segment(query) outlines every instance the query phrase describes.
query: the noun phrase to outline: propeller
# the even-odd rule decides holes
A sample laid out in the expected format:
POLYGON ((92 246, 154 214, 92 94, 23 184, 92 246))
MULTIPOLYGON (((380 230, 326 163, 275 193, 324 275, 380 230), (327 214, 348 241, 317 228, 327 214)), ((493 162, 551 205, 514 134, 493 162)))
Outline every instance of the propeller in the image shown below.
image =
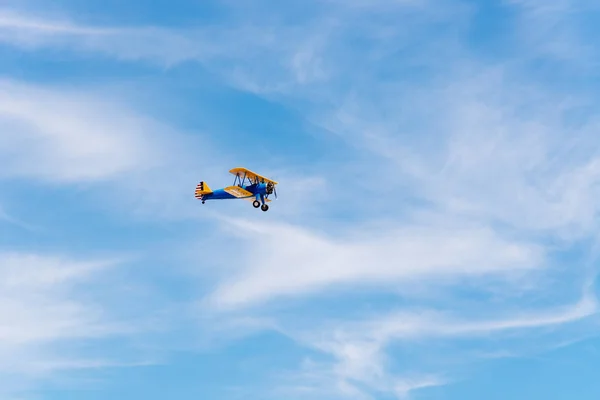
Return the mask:
POLYGON ((267 195, 269 195, 272 193, 274 194, 276 199, 277 199, 277 197, 276 186, 271 182, 270 181, 267 185, 267 195))

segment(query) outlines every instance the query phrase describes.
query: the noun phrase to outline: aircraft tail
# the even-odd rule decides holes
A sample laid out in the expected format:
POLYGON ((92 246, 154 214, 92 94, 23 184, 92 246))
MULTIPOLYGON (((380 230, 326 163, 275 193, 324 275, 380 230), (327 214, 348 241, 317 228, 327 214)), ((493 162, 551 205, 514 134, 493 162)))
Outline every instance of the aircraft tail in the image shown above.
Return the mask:
POLYGON ((201 181, 196 187, 195 193, 195 197, 199 199, 201 199, 203 195, 204 195, 208 194, 213 192, 212 191, 208 185, 203 181, 201 181))

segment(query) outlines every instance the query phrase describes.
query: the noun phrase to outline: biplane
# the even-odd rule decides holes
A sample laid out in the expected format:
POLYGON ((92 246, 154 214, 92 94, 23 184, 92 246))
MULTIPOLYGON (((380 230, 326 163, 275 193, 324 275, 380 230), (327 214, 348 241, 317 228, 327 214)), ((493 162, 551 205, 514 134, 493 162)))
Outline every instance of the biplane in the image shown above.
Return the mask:
POLYGON ((277 198, 276 186, 277 182, 255 173, 245 168, 232 168, 229 172, 235 176, 233 185, 213 191, 203 180, 196 186, 195 195, 196 199, 201 200, 203 205, 208 200, 241 199, 251 201, 254 207, 266 212, 269 208, 268 202, 270 202, 269 196, 272 194, 277 198))

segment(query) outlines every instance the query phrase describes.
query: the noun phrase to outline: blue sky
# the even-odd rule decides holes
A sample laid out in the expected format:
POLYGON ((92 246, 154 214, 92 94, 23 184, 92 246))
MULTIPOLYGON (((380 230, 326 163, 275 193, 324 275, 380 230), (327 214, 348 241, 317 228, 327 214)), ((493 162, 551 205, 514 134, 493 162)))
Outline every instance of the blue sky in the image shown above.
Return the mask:
POLYGON ((599 8, 588 0, 509 1, 405 0, 245 1, 142 1, 5 0, 0 7, 0 273, 0 394, 3 399, 33 400, 130 398, 159 399, 444 399, 596 399, 600 396, 597 279, 600 162, 597 67, 600 57, 595 41, 599 8), (228 169, 242 165, 279 181, 278 198, 266 214, 241 201, 198 203, 192 193, 200 179, 217 189, 233 182, 228 169))

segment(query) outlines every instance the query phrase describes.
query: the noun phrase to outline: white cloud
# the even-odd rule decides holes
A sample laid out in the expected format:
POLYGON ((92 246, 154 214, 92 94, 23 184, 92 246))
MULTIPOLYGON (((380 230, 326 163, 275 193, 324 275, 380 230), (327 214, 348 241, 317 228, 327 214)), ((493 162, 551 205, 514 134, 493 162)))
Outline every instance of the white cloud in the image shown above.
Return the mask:
MULTIPOLYGON (((388 347, 398 342, 406 343, 408 347, 422 343, 428 343, 432 339, 448 341, 463 338, 492 338, 497 339, 503 333, 510 331, 516 332, 522 337, 531 330, 579 322, 597 314, 599 309, 596 299, 587 290, 580 301, 573 305, 555 309, 520 311, 515 315, 490 319, 466 319, 434 310, 404 311, 383 316, 379 315, 353 322, 336 320, 317 326, 283 330, 287 334, 305 344, 334 357, 333 363, 323 361, 304 363, 301 372, 296 376, 297 382, 305 382, 311 376, 310 371, 317 372, 319 376, 326 376, 327 384, 318 381, 312 383, 322 390, 331 386, 331 382, 339 382, 348 389, 349 398, 355 393, 368 397, 363 388, 395 395, 400 399, 408 397, 413 391, 435 386, 442 386, 451 382, 453 378, 435 373, 416 373, 422 366, 418 360, 414 360, 412 372, 392 373, 393 357, 386 353, 388 347)), ((456 350, 464 361, 458 364, 467 364, 471 358, 466 356, 470 348, 479 346, 474 342, 463 342, 463 348, 456 350)), ((447 347, 444 357, 448 357, 452 352, 451 348, 447 347)))
MULTIPOLYGON (((556 282, 551 292, 541 276, 550 277, 557 261, 549 255, 596 235, 597 226, 600 148, 595 140, 598 122, 585 108, 595 109, 596 100, 535 80, 520 62, 492 66, 483 62, 450 38, 413 34, 420 42, 412 42, 400 28, 390 30, 374 49, 350 49, 346 30, 327 31, 313 46, 295 47, 298 51, 297 76, 326 77, 316 85, 298 78, 292 86, 285 78, 288 56, 275 50, 261 60, 260 72, 250 67, 235 72, 248 89, 296 107, 309 118, 370 155, 338 168, 325 178, 330 185, 342 170, 352 186, 330 186, 332 194, 345 187, 337 199, 356 212, 354 229, 331 229, 311 220, 302 227, 270 222, 232 221, 232 229, 246 245, 239 259, 231 255, 231 265, 244 265, 221 273, 218 288, 207 297, 210 304, 230 311, 288 297, 305 300, 311 295, 335 292, 342 300, 365 288, 406 294, 412 282, 429 288, 441 281, 459 285, 469 278, 482 292, 500 290, 487 280, 493 277, 507 278, 501 292, 505 302, 482 300, 482 308, 494 314, 507 315, 506 309, 518 310, 528 293, 537 299, 557 298, 570 290, 571 280, 556 282), (409 43, 426 49, 403 63, 389 56, 409 43), (374 229, 365 221, 374 209, 393 221, 374 229), (415 65, 431 73, 426 80, 409 68, 415 65), (518 284, 527 280, 530 291, 524 294, 518 284), (436 52, 439 43, 451 44, 446 51, 436 52), (310 71, 328 72, 321 75, 309 75, 310 71)), ((423 386, 447 383, 444 376, 416 374, 414 380, 392 375, 385 367, 393 357, 386 345, 399 340, 479 339, 514 331, 531 333, 530 329, 565 326, 596 314, 598 308, 593 295, 566 309, 547 310, 533 306, 530 312, 496 319, 468 318, 471 307, 461 308, 453 317, 438 310, 446 308, 446 293, 441 293, 427 313, 404 311, 392 316, 375 316, 369 323, 348 324, 344 317, 316 331, 309 342, 338 359, 334 366, 319 363, 308 367, 327 377, 328 390, 339 382, 339 390, 357 398, 364 394, 350 383, 355 379, 370 389, 401 395, 423 386), (330 336, 331 340, 324 344, 318 340, 330 336)), ((300 371, 296 387, 304 389, 325 386, 306 370, 300 371)), ((293 310, 298 319, 308 318, 313 326, 321 326, 318 318, 293 310)), ((586 273, 579 265, 569 265, 570 278, 586 273)), ((273 301, 279 309, 289 303, 273 301)))
POLYGON ((102 88, 86 85, 76 88, 66 85, 42 85, 4 79, 0 81, 0 122, 4 129, 0 139, 0 160, 3 165, 0 178, 13 181, 22 180, 54 185, 86 185, 81 198, 90 194, 95 198, 97 206, 125 210, 132 216, 151 215, 154 219, 190 217, 198 204, 189 201, 195 185, 211 169, 212 149, 202 135, 186 135, 139 110, 122 99, 124 87, 102 88), (201 147, 206 154, 198 159, 195 149, 201 147))
MULTIPOLYGON (((336 109, 320 112, 317 120, 327 128, 359 146, 385 159, 370 176, 383 178, 368 181, 370 185, 398 185, 393 194, 410 193, 411 200, 424 201, 439 213, 454 217, 503 225, 517 230, 523 235, 544 234, 570 239, 580 238, 593 232, 597 224, 596 216, 599 210, 594 200, 598 195, 600 148, 593 137, 598 125, 597 118, 585 111, 594 101, 585 97, 563 96, 558 90, 527 82, 526 78, 516 78, 510 68, 490 68, 483 65, 474 71, 454 72, 425 87, 382 87, 374 81, 372 87, 379 99, 377 108, 372 107, 357 97, 349 98, 336 109), (572 115, 580 115, 579 121, 573 122, 572 115)), ((385 203, 389 208, 391 196, 385 203)))
POLYGON ((96 359, 85 354, 86 350, 77 348, 76 343, 128 336, 136 331, 135 322, 121 321, 94 296, 95 290, 90 291, 88 285, 99 287, 102 283, 101 277, 114 272, 118 265, 115 260, 78 261, 60 256, 49 256, 27 253, 12 253, 2 252, 0 256, 0 340, 0 382, 8 383, 12 374, 17 374, 24 380, 50 376, 54 372, 65 369, 78 369, 96 366, 100 363, 117 365, 124 360, 110 361, 108 355, 96 359))
MULTIPOLYGON (((272 4, 255 3, 244 8, 233 2, 227 18, 218 25, 197 26, 181 29, 141 26, 135 27, 97 26, 76 22, 69 18, 58 18, 46 15, 39 9, 37 15, 28 10, 19 12, 16 8, 0 10, 0 41, 8 45, 31 50, 42 48, 70 49, 104 55, 122 60, 147 61, 168 67, 184 61, 192 60, 203 63, 205 67, 241 88, 265 94, 292 93, 307 86, 318 89, 322 84, 348 77, 348 71, 369 68, 368 64, 378 55, 396 51, 408 43, 414 29, 420 31, 425 21, 431 20, 460 23, 465 14, 465 7, 455 2, 403 1, 389 3, 354 1, 349 3, 336 1, 315 4, 320 12, 305 14, 299 23, 289 25, 278 17, 272 18, 267 15, 285 15, 288 11, 286 6, 273 8, 272 4), (348 35, 353 35, 357 29, 375 46, 359 57, 349 56, 348 42, 343 40, 348 35), (395 19, 389 20, 391 14, 403 19, 401 28, 395 19), (376 22, 363 19, 366 11, 376 22), (353 69, 345 68, 349 62, 353 63, 353 69), (269 14, 264 13, 265 8, 271 10, 269 14)), ((436 46, 440 52, 450 53, 452 39, 438 36, 435 41, 429 41, 426 47, 436 46)))
POLYGON ((421 377, 415 378, 409 380, 405 379, 400 380, 394 384, 394 392, 396 396, 400 399, 408 398, 411 393, 417 390, 422 389, 440 386, 443 386, 445 382, 439 378, 434 376, 425 376, 421 377))
MULTIPOLYGON (((569 124, 569 117, 586 99, 565 99, 550 88, 530 87, 518 89, 524 82, 512 80, 506 70, 443 79, 436 87, 380 91, 374 82, 373 89, 380 97, 376 109, 359 97, 343 113, 332 114, 327 127, 386 160, 371 166, 363 186, 392 188, 390 195, 379 200, 398 227, 391 229, 385 223, 382 230, 356 228, 361 234, 339 233, 330 237, 307 230, 263 224, 239 225, 263 265, 246 266, 240 274, 229 272, 211 299, 218 305, 241 306, 278 296, 323 293, 332 288, 347 288, 347 292, 335 291, 340 297, 369 285, 380 292, 392 288, 407 298, 404 280, 428 287, 441 279, 453 283, 465 282, 444 277, 473 277, 483 291, 496 290, 485 282, 493 275, 508 276, 523 273, 537 299, 562 297, 570 288, 571 280, 556 282, 552 289, 535 279, 541 275, 550 276, 556 261, 548 253, 558 250, 571 250, 583 240, 595 237, 597 228, 600 147, 595 139, 596 119, 586 115, 579 124, 569 124), (406 213, 397 212, 398 198, 407 191, 415 201, 406 213), (404 130, 432 140, 427 142, 398 133, 404 130), (427 119, 419 125, 410 115, 427 119)), ((537 309, 494 320, 468 319, 469 308, 460 303, 459 316, 450 316, 434 308, 424 313, 404 311, 389 317, 377 316, 367 323, 349 324, 341 319, 314 333, 313 341, 339 361, 330 370, 333 377, 360 381, 371 389, 393 392, 394 382, 403 380, 387 373, 384 367, 393 357, 387 350, 387 344, 399 340, 433 341, 460 338, 479 339, 511 331, 548 327, 561 327, 596 314, 598 307, 594 296, 585 296, 580 302, 564 309, 549 310, 537 309), (333 339, 324 345, 319 340, 331 333, 333 339)), ((484 300, 486 312, 500 313, 503 307, 519 310, 526 298, 517 285, 507 284, 501 292, 507 303, 484 300)), ((587 273, 582 266, 568 263, 570 278, 587 273)), ((444 383, 446 379, 435 377, 414 383, 444 383)), ((433 304, 442 309, 447 307, 443 293, 433 304)), ((462 348, 456 358, 470 359, 462 348)))
MULTIPOLYGON (((240 14, 220 27, 180 31, 152 28, 94 28, 71 22, 50 22, 22 14, 3 13, 0 19, 0 41, 29 49, 47 46, 98 52, 122 59, 147 59, 171 64, 191 58, 205 63, 241 87, 296 106, 309 118, 357 146, 364 158, 332 172, 345 171, 353 186, 349 196, 344 192, 330 203, 343 197, 345 207, 356 211, 354 230, 342 233, 320 233, 314 219, 301 221, 302 226, 250 221, 228 221, 228 226, 247 245, 241 253, 222 256, 241 268, 224 271, 218 287, 207 299, 213 304, 233 310, 287 296, 302 297, 340 287, 403 291, 416 281, 423 285, 437 281, 456 284, 467 278, 484 285, 490 277, 525 279, 543 274, 551 247, 541 240, 557 237, 570 240, 595 235, 599 174, 595 119, 587 115, 581 125, 571 124, 568 117, 585 99, 567 98, 551 87, 529 86, 529 73, 518 63, 489 68, 460 43, 469 9, 445 2, 439 7, 428 2, 353 2, 349 8, 334 1, 335 7, 291 27, 280 22, 277 12, 240 14), (364 220, 378 211, 394 222, 373 228, 364 220), (362 191, 381 195, 377 198, 361 196, 362 191), (364 46, 354 46, 356 36, 362 38, 364 46)), ((397 340, 475 338, 507 331, 566 324, 596 313, 597 304, 589 297, 567 310, 536 311, 520 316, 486 320, 467 318, 468 309, 452 316, 438 310, 444 308, 444 297, 424 313, 404 311, 352 325, 340 320, 325 330, 329 340, 309 338, 308 343, 337 358, 334 366, 324 368, 329 386, 336 385, 340 392, 356 397, 365 395, 350 382, 355 379, 374 389, 404 395, 416 389, 447 382, 437 375, 397 376, 387 371, 387 344, 397 340)), ((28 154, 42 160, 46 168, 37 168, 22 155, 2 154, 19 174, 63 181, 95 180, 133 170, 147 162, 147 153, 138 150, 138 136, 104 135, 116 129, 112 125, 89 137, 77 136, 88 123, 71 123, 80 128, 67 130, 54 116, 69 107, 58 107, 39 118, 44 126, 57 127, 46 132, 29 128, 27 137, 46 140, 62 152, 55 156, 40 148, 28 154), (89 138, 99 138, 99 147, 88 148, 89 138), (108 155, 114 155, 116 163, 105 164, 108 155), (96 161, 81 167, 83 160, 96 161)), ((559 29, 560 42, 544 49, 572 60, 589 57, 570 29, 559 29), (567 54, 575 48, 576 58, 567 54)), ((33 111, 54 104, 57 97, 49 96, 49 101, 15 109, 5 96, 4 110, 33 121, 33 111)), ((157 203, 176 204, 171 197, 180 187, 178 181, 156 195, 157 203)), ((544 25, 530 24, 529 51, 544 37, 544 25)), ((508 285, 502 295, 510 300, 520 288, 508 285)), ((11 146, 29 147, 13 137, 11 146)), ((545 285, 533 285, 539 293, 546 293, 545 285)), ((506 304, 488 303, 496 311, 506 304)), ((58 308, 58 316, 70 314, 58 308)), ((22 126, 11 119, 14 129, 22 126)))
POLYGON ((586 30, 587 21, 598 15, 599 8, 597 2, 588 0, 551 0, 547 1, 525 0, 509 0, 508 3, 518 12, 516 28, 516 34, 519 39, 531 52, 529 56, 540 56, 549 57, 550 60, 562 62, 572 68, 571 72, 593 71, 597 62, 599 54, 590 34, 586 30))
POLYGON ((19 32, 30 32, 33 34, 62 34, 85 35, 100 35, 104 33, 110 33, 110 30, 96 29, 92 29, 78 26, 66 21, 49 21, 42 19, 27 17, 14 12, 6 11, 0 12, 0 28, 5 29, 5 33, 13 32, 16 36, 19 32))
POLYGON ((199 42, 184 34, 154 27, 143 28, 99 27, 81 25, 73 22, 66 18, 55 20, 12 10, 0 10, 0 43, 25 49, 32 50, 43 48, 71 48, 86 52, 98 53, 125 60, 141 60, 156 61, 169 65, 208 54, 214 50, 214 46, 209 45, 209 41, 199 42))
MULTIPOLYGON (((484 292, 501 291, 504 302, 481 300, 490 312, 498 312, 529 295, 547 298, 569 291, 571 281, 556 283, 557 292, 550 292, 541 277, 550 275, 556 262, 550 255, 594 234, 597 227, 598 167, 597 120, 584 110, 596 102, 576 94, 566 95, 550 84, 533 83, 522 62, 487 65, 460 43, 469 9, 461 8, 453 12, 424 10, 420 15, 391 13, 378 24, 367 18, 339 21, 325 12, 300 25, 316 35, 299 35, 300 30, 278 26, 272 22, 255 36, 268 39, 275 30, 289 47, 283 51, 265 39, 236 54, 239 64, 230 77, 241 87, 298 108, 307 118, 355 145, 362 156, 324 173, 332 208, 338 200, 352 215, 354 225, 332 228, 332 221, 308 220, 293 226, 273 222, 229 221, 232 233, 245 245, 238 258, 232 254, 224 255, 230 268, 219 273, 219 284, 206 300, 211 305, 234 312, 270 302, 277 308, 291 303, 271 300, 315 298, 332 290, 343 299, 366 288, 406 295, 412 283, 437 289, 441 280, 452 289, 468 280, 484 292), (374 46, 354 46, 351 37, 358 37, 374 46), (377 225, 368 217, 390 218, 390 222, 377 225), (491 277, 506 278, 502 291, 491 277), (531 289, 524 295, 520 283, 531 289), (581 116, 574 124, 572 115, 581 116)), ((404 380, 385 371, 388 341, 415 338, 430 340, 495 335, 505 331, 563 325, 596 313, 596 302, 587 297, 573 307, 548 312, 533 307, 530 314, 493 320, 467 319, 468 308, 451 317, 436 308, 445 308, 446 294, 441 292, 427 314, 404 312, 388 318, 375 317, 372 326, 357 324, 345 331, 348 336, 328 344, 324 350, 340 360, 326 375, 330 390, 338 377, 361 380, 370 388, 405 394, 419 387, 447 382, 435 374, 404 380)), ((314 334, 323 336, 347 324, 343 319, 314 334)), ((339 390, 358 397, 357 389, 342 379, 339 390)), ((297 386, 303 390, 324 385, 311 379, 297 386)), ((296 311, 296 315, 319 327, 318 318, 296 311)), ((579 277, 583 270, 575 264, 570 271, 579 277)), ((226 41, 225 49, 235 45, 226 41)))
POLYGON ((148 120, 122 109, 122 105, 109 98, 104 99, 68 88, 48 88, 3 79, 0 83, 0 120, 4 130, 0 138, 0 159, 3 165, 1 176, 5 178, 21 177, 56 183, 69 183, 85 181, 100 181, 138 170, 145 170, 155 166, 161 161, 154 135, 158 128, 148 120))
POLYGON ((0 205, 0 221, 9 224, 31 231, 39 230, 39 227, 29 223, 21 220, 12 215, 5 210, 5 208, 0 205))
POLYGON ((534 244, 518 243, 502 238, 487 228, 460 226, 416 226, 405 225, 392 230, 364 229, 335 238, 292 226, 254 221, 231 220, 232 229, 243 233, 247 240, 247 247, 242 253, 244 259, 257 259, 261 262, 250 265, 244 264, 240 271, 231 271, 209 299, 214 305, 226 308, 244 306, 283 296, 306 294, 329 288, 335 285, 372 285, 390 287, 401 282, 436 277, 479 276, 490 274, 503 275, 539 267, 544 258, 543 250, 534 244))

